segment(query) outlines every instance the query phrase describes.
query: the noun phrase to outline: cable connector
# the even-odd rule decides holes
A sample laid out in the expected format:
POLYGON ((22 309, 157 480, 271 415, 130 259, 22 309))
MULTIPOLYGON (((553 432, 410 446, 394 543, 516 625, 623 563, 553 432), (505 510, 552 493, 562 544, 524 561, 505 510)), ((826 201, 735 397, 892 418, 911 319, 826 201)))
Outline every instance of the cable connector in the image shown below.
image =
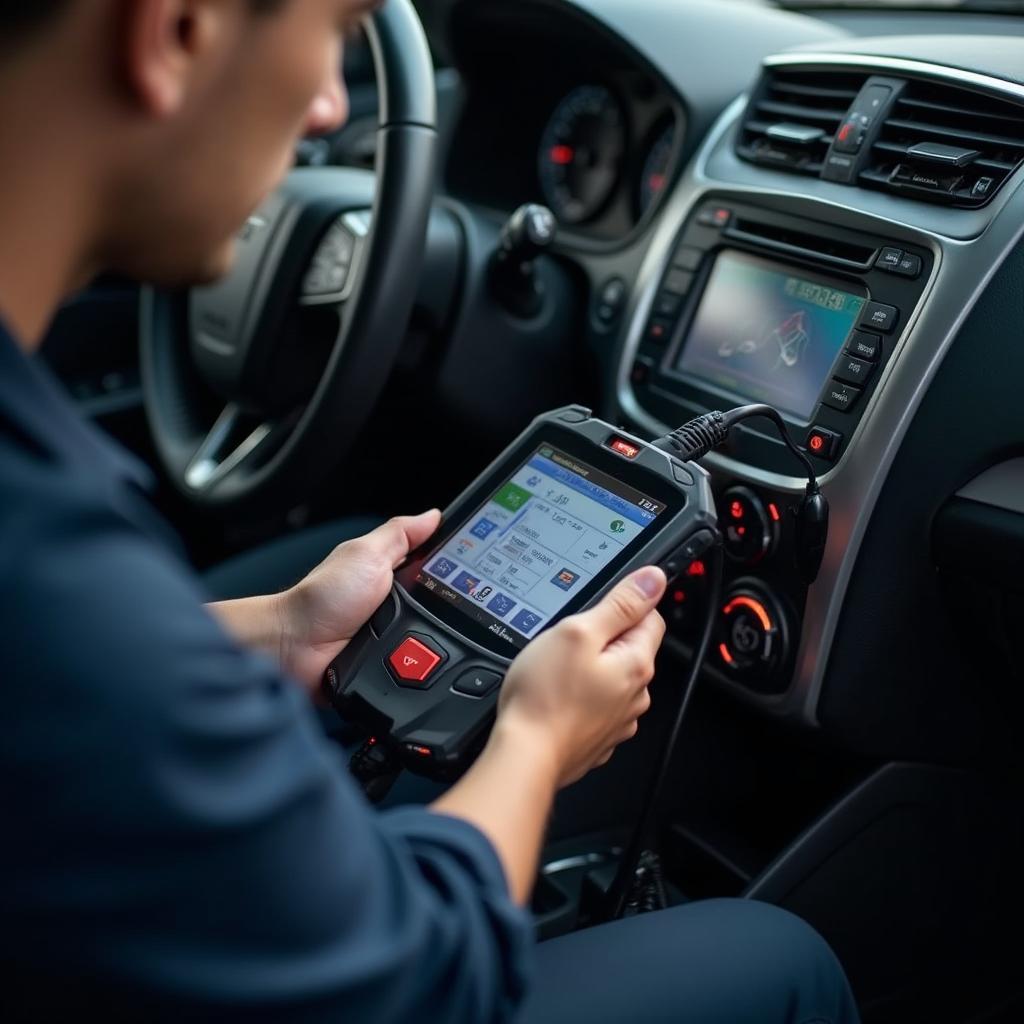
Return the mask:
POLYGON ((808 481, 805 495, 796 511, 795 556, 797 571, 804 582, 813 584, 820 570, 827 540, 829 517, 828 503, 821 491, 812 463, 791 437, 783 417, 775 408, 762 404, 755 404, 736 408, 725 413, 713 411, 692 420, 656 441, 653 446, 683 461, 698 461, 725 442, 734 426, 743 421, 757 417, 768 419, 773 423, 781 439, 803 466, 808 481))
POLYGON ((713 411, 692 420, 655 442, 653 446, 667 452, 682 461, 698 461, 727 440, 730 428, 721 412, 713 411))

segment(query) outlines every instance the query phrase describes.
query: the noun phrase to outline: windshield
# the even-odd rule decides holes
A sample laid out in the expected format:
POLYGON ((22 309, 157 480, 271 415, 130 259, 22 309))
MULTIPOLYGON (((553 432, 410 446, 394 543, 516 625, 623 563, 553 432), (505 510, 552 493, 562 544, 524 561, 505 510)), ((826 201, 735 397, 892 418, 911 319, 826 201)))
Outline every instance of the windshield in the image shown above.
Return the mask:
POLYGON ((1024 15, 1024 0, 776 0, 776 7, 793 10, 804 9, 877 9, 882 8, 904 12, 919 10, 925 11, 950 10, 1024 15))

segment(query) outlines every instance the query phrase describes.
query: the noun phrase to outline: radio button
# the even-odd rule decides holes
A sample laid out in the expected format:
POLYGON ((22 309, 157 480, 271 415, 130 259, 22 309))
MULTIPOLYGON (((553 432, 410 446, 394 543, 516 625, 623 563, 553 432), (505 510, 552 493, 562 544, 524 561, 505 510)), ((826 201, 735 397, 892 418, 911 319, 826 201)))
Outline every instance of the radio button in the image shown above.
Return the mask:
POLYGON ((834 381, 829 386, 822 400, 823 405, 845 412, 851 410, 861 395, 861 389, 834 381))
POLYGON ((883 333, 890 333, 894 330, 899 317, 899 311, 893 306, 875 302, 868 302, 864 308, 859 325, 860 327, 877 330, 883 333))
POLYGON ((805 447, 814 456, 826 461, 831 461, 835 459, 842 441, 842 435, 822 427, 814 426, 807 435, 805 447))
POLYGON ((881 269, 888 270, 893 270, 897 269, 904 255, 903 251, 897 248, 891 247, 884 247, 881 251, 875 262, 875 266, 881 269))
POLYGON ((862 384, 868 380, 874 368, 873 364, 852 356, 844 356, 834 372, 835 378, 841 381, 849 383, 862 384))
POLYGON ((655 303, 654 312, 654 316, 665 318, 675 318, 678 314, 680 310, 682 302, 682 296, 670 292, 663 289, 659 294, 655 303))
POLYGON ((696 271, 702 261, 704 254, 703 250, 694 247, 682 245, 676 251, 671 265, 686 271, 696 271))
POLYGON ((671 334, 674 325, 672 321, 659 318, 655 318, 648 325, 645 337, 647 343, 660 346, 665 344, 668 340, 671 334))
POLYGON ((909 253, 904 253, 898 265, 893 271, 897 274, 911 278, 915 278, 920 275, 922 267, 922 261, 920 257, 909 253))
POLYGON ((693 273, 677 268, 672 268, 667 275, 663 286, 664 291, 679 295, 684 295, 688 293, 693 282, 694 277, 693 273))
POLYGON ((882 340, 880 336, 860 331, 854 331, 846 348, 846 352, 861 359, 875 361, 880 357, 882 340))

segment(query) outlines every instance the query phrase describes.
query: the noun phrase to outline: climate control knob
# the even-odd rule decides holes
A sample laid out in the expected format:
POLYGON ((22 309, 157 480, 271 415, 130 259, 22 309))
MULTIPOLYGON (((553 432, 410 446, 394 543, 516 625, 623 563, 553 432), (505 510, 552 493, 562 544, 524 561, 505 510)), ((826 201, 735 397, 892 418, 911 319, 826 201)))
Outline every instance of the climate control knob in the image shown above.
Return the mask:
POLYGON ((779 671, 787 661, 788 631, 785 615, 779 603, 770 592, 756 581, 739 581, 725 598, 719 612, 717 656, 720 667, 729 675, 755 689, 771 692, 778 682, 779 671))
POLYGON ((719 501, 719 516, 725 550, 732 559, 746 565, 753 565, 772 553, 778 542, 781 516, 778 507, 773 503, 766 504, 755 492, 746 487, 733 487, 723 493, 719 501))

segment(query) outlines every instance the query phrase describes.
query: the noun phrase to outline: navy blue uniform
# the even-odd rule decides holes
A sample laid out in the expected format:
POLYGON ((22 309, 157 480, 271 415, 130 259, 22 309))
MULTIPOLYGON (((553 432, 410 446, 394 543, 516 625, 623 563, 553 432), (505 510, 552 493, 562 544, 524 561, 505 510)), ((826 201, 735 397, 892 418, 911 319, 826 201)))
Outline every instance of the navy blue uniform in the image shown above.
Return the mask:
MULTIPOLYGON (((202 605, 206 598, 180 557, 175 539, 148 500, 146 471, 80 420, 52 380, 0 329, 0 672, 4 692, 0 770, 4 835, 0 847, 0 1018, 18 1019, 182 1020, 322 1022, 495 1022, 515 1016, 535 955, 529 919, 509 898, 503 870, 489 841, 468 823, 413 808, 379 814, 367 805, 320 729, 305 694, 262 657, 239 648, 202 605)), ((541 968, 524 1016, 528 1020, 632 1020, 852 1022, 856 1016, 844 978, 826 946, 801 922, 769 907, 734 901, 686 907, 559 940, 541 947, 541 968)))

